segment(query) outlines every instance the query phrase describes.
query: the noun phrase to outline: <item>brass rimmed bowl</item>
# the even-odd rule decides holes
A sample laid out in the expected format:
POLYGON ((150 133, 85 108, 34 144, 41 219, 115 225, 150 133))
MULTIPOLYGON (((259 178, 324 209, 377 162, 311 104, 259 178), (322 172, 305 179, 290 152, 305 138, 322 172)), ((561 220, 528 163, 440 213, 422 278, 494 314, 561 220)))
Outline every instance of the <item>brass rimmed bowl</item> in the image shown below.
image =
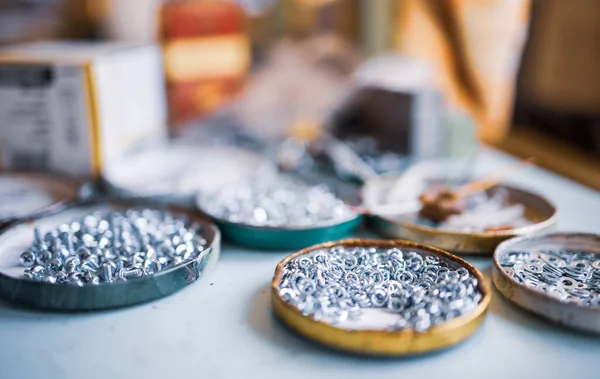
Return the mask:
POLYGON ((398 240, 394 241, 369 239, 347 239, 339 241, 329 242, 309 247, 299 251, 283 259, 277 266, 272 282, 272 301, 274 312, 279 319, 295 332, 308 339, 332 348, 348 352, 369 355, 379 355, 388 356, 426 353, 446 348, 461 342, 477 330, 483 320, 491 298, 490 290, 484 281, 483 275, 473 266, 462 259, 442 250, 414 242, 398 240), (304 315, 295 307, 280 296, 279 289, 283 268, 291 261, 303 255, 309 254, 316 250, 333 247, 333 246, 356 247, 369 247, 410 249, 418 252, 437 256, 444 260, 451 261, 466 269, 477 279, 482 298, 478 306, 470 313, 451 320, 420 333, 412 329, 400 330, 374 329, 345 329, 304 315))
POLYGON ((539 195, 526 190, 506 185, 499 185, 493 188, 500 188, 506 190, 508 194, 508 203, 513 204, 522 204, 525 208, 525 217, 532 223, 528 225, 511 229, 480 233, 455 231, 442 229, 417 223, 416 213, 406 214, 400 217, 373 215, 368 217, 368 224, 379 233, 387 237, 413 240, 461 255, 491 255, 498 244, 506 240, 514 237, 532 234, 538 234, 553 230, 558 218, 557 209, 551 202, 539 195))
POLYGON ((600 260, 600 235, 585 233, 553 233, 536 236, 527 236, 516 238, 503 242, 497 247, 493 257, 492 278, 494 285, 503 296, 520 307, 557 324, 587 332, 600 333, 600 306, 589 306, 563 302, 559 299, 550 295, 543 291, 523 285, 517 282, 501 267, 500 262, 502 257, 512 251, 529 251, 533 252, 545 249, 580 249, 595 253, 600 260))

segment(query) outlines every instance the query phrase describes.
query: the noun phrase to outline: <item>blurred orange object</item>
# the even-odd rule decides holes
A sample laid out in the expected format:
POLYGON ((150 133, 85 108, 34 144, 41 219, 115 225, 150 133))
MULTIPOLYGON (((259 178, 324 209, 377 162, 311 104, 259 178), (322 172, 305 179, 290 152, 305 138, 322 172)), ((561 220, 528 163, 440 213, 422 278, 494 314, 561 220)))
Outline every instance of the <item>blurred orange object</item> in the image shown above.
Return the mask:
POLYGON ((244 30, 245 26, 245 14, 243 8, 230 1, 208 0, 180 0, 168 2, 163 6, 161 16, 163 32, 163 37, 167 39, 182 38, 213 35, 236 34, 244 30))
POLYGON ((245 72, 249 64, 248 40, 244 35, 232 35, 209 37, 201 37, 170 40, 164 44, 165 69, 167 79, 174 82, 183 82, 218 77, 238 77, 245 72))
POLYGON ((512 112, 515 81, 529 22, 529 0, 399 0, 397 19, 398 31, 396 43, 402 52, 429 61, 436 69, 438 85, 443 89, 451 103, 466 110, 477 120, 479 139, 491 142, 502 139, 508 133, 512 112))
POLYGON ((164 3, 160 11, 160 26, 166 76, 170 123, 172 128, 172 134, 178 134, 187 121, 204 116, 230 99, 239 91, 250 63, 250 44, 245 28, 246 18, 243 8, 233 2, 212 0, 185 0, 164 3))
MULTIPOLYGON (((168 102, 168 106, 172 113, 172 117, 177 116, 176 120, 184 121, 204 116, 217 108, 224 103, 232 98, 241 88, 243 84, 242 80, 238 78, 216 78, 210 79, 171 84, 167 86, 167 91, 169 95, 168 102)), ((173 124, 175 134, 179 131, 182 126, 178 124, 173 124)))

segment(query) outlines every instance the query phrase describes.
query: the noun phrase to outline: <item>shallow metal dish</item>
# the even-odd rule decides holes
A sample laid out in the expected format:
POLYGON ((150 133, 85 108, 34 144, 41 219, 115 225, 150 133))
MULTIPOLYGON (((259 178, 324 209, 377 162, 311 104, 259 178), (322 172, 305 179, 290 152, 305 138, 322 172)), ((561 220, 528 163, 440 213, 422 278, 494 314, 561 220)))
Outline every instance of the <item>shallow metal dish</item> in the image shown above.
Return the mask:
MULTIPOLYGON (((308 227, 258 226, 241 223, 232 222, 216 216, 206 211, 203 206, 203 194, 198 194, 195 204, 196 208, 219 226, 225 240, 240 246, 256 249, 275 250, 287 250, 298 249, 324 242, 344 238, 354 231, 360 224, 363 218, 362 214, 357 214, 352 218, 338 223, 308 227)), ((357 198, 357 190, 336 187, 337 194, 347 202, 354 200, 353 196, 357 198)))
POLYGON ((491 298, 490 290, 484 281, 483 275, 474 267, 462 259, 442 250, 410 241, 393 241, 362 239, 348 239, 340 241, 330 242, 306 248, 287 257, 278 264, 272 281, 272 302, 275 314, 286 325, 299 334, 322 345, 349 352, 368 355, 403 355, 425 353, 449 347, 462 341, 475 332, 483 320, 491 298), (455 262, 466 269, 478 279, 480 290, 483 296, 478 306, 472 312, 434 327, 423 333, 418 333, 411 329, 392 331, 384 329, 374 330, 349 330, 314 319, 304 315, 292 305, 285 301, 279 294, 279 286, 283 269, 288 262, 302 255, 308 254, 313 251, 339 245, 347 247, 370 246, 389 248, 411 249, 419 252, 436 255, 444 259, 455 262))
POLYGON ((558 324, 588 332, 600 333, 600 307, 586 306, 562 302, 558 299, 542 291, 522 285, 514 281, 501 267, 499 261, 503 255, 515 250, 523 251, 538 250, 548 248, 584 249, 594 253, 600 258, 600 235, 581 233, 555 233, 536 236, 527 236, 516 238, 503 242, 497 247, 493 257, 492 278, 495 286, 506 298, 523 308, 542 317, 558 324))
MULTIPOLYGON (((555 226, 558 217, 556 207, 543 197, 529 191, 505 185, 496 186, 507 190, 509 194, 509 202, 514 203, 521 203, 526 207, 525 215, 534 224, 503 231, 473 233, 450 231, 422 225, 406 220, 397 219, 391 216, 383 216, 373 215, 368 217, 368 222, 371 227, 384 236, 411 240, 430 245, 459 254, 468 255, 491 255, 498 244, 505 240, 518 236, 549 231, 555 226)), ((417 217, 409 214, 404 216, 408 219, 417 217)))
MULTIPOLYGON (((27 199, 18 198, 4 201, 0 195, 0 202, 5 201, 15 201, 19 203, 21 207, 20 213, 16 215, 4 217, 0 214, 0 230, 9 225, 20 220, 30 219, 57 212, 69 205, 74 203, 79 197, 83 183, 73 179, 41 172, 10 171, 0 174, 0 180, 13 180, 22 182, 26 182, 30 186, 35 187, 46 193, 50 199, 40 206, 29 210, 23 210, 26 206, 22 203, 27 199)), ((22 192, 15 195, 23 196, 22 192)), ((0 182, 0 186, 4 185, 0 182)))
POLYGON ((71 207, 57 214, 42 217, 26 222, 19 223, 9 227, 0 234, 0 296, 11 301, 38 308, 71 311, 94 310, 127 306, 152 300, 169 295, 190 284, 216 265, 220 251, 220 233, 216 226, 192 212, 179 208, 153 206, 147 203, 135 202, 131 203, 119 202, 101 202, 95 204, 71 207), (154 209, 165 209, 177 214, 185 215, 201 224, 208 246, 198 258, 172 268, 162 271, 157 274, 129 280, 81 287, 65 284, 52 284, 33 280, 25 277, 18 260, 21 253, 32 241, 33 227, 49 228, 81 215, 87 214, 96 210, 137 208, 144 207, 154 209))

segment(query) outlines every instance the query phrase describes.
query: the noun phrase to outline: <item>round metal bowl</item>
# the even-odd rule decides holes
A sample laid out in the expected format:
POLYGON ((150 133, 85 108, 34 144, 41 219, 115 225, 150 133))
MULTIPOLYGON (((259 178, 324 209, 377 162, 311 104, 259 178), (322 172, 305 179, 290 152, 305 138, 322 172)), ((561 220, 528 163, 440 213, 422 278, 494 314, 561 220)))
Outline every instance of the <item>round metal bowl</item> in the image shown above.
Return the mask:
POLYGON ((407 220, 402 220, 388 216, 373 215, 368 217, 369 224, 382 235, 393 238, 399 238, 417 241, 462 255, 491 255, 498 244, 505 240, 518 236, 545 232, 553 229, 557 220, 557 210, 555 206, 541 196, 525 190, 505 185, 499 185, 498 187, 508 190, 509 202, 523 204, 525 208, 525 215, 533 224, 508 230, 489 232, 473 233, 450 231, 418 224, 407 220))
MULTIPOLYGON (((76 201, 79 197, 82 187, 82 183, 76 180, 64 177, 40 172, 11 171, 0 174, 0 186, 4 191, 0 190, 0 230, 9 225, 20 220, 30 219, 57 212, 76 201), (36 198, 33 205, 28 205, 27 192, 24 187, 38 190, 44 194, 47 198, 43 199, 36 198), (20 209, 16 214, 7 215, 3 215, 2 206, 4 201, 18 204, 20 209), (10 189, 10 181, 21 186, 15 190, 10 189), (6 196, 13 195, 3 200, 3 192, 6 191, 6 196)), ((33 197, 38 197, 34 193, 33 197)))
POLYGON ((216 265, 220 251, 220 234, 216 226, 192 212, 172 207, 157 207, 145 203, 103 202, 90 205, 71 207, 57 214, 42 217, 26 222, 19 223, 9 227, 0 234, 0 296, 14 302, 38 308, 66 311, 85 311, 128 306, 149 301, 169 295, 190 284, 216 265), (23 268, 19 263, 19 256, 32 241, 33 228, 38 226, 43 230, 97 210, 116 210, 139 207, 168 210, 175 214, 184 215, 200 224, 208 245, 207 249, 194 260, 188 261, 154 275, 123 281, 78 287, 66 284, 52 284, 33 280, 23 276, 23 268))
POLYGON ((330 225, 306 228, 264 227, 230 222, 207 214, 219 227, 225 240, 233 243, 237 245, 255 249, 278 250, 283 250, 298 249, 327 241, 340 239, 348 235, 361 223, 362 215, 357 214, 355 218, 339 223, 330 225))
POLYGON ((583 249, 597 254, 600 260, 600 235, 581 233, 555 233, 537 236, 525 236, 509 240, 502 243, 497 247, 493 258, 492 277, 494 285, 508 300, 529 311, 560 325, 588 332, 600 333, 600 306, 587 306, 563 302, 541 290, 519 284, 504 271, 499 262, 502 257, 512 251, 537 251, 548 248, 583 249))
POLYGON ((306 248, 287 257, 278 264, 272 281, 272 302, 275 314, 287 326, 302 336, 323 345, 344 351, 367 355, 405 355, 431 352, 452 346, 465 339, 477 330, 483 320, 491 298, 490 290, 484 281, 483 275, 474 267, 462 259, 442 250, 414 242, 397 240, 393 241, 362 239, 348 239, 342 241, 330 242, 306 248), (470 313, 446 322, 421 333, 409 329, 398 331, 392 331, 384 329, 347 329, 323 322, 304 315, 296 308, 282 298, 279 294, 279 287, 283 269, 288 262, 302 255, 309 254, 313 251, 338 245, 349 247, 379 247, 386 248, 397 247, 401 249, 410 249, 423 253, 436 255, 445 260, 450 260, 465 268, 478 279, 480 290, 483 296, 478 306, 470 313))

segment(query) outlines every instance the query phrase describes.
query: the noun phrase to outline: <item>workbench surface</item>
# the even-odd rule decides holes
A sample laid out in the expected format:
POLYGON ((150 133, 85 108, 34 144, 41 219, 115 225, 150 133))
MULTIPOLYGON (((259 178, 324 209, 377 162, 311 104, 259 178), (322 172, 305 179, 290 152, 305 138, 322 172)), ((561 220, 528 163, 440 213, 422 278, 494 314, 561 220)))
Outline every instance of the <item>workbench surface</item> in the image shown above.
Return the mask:
MULTIPOLYGON (((243 378, 247 379, 352 378, 599 378, 600 338, 560 328, 522 310, 508 302, 494 289, 492 301, 486 318, 479 330, 460 345, 433 354, 398 359, 367 358, 335 352, 302 339, 286 330, 273 316, 270 301, 270 283, 276 264, 290 252, 266 252, 246 250, 224 244, 218 267, 192 285, 169 297, 149 303, 124 309, 89 313, 46 313, 17 307, 0 300, 0 378, 6 379, 185 378, 243 378)), ((600 232, 600 193, 538 168, 531 167, 519 171, 510 181, 544 195, 559 207, 558 231, 600 232)), ((483 147, 476 162, 476 171, 483 173, 496 171, 515 159, 483 147)), ((469 258, 484 274, 490 280, 491 258, 469 258)))

